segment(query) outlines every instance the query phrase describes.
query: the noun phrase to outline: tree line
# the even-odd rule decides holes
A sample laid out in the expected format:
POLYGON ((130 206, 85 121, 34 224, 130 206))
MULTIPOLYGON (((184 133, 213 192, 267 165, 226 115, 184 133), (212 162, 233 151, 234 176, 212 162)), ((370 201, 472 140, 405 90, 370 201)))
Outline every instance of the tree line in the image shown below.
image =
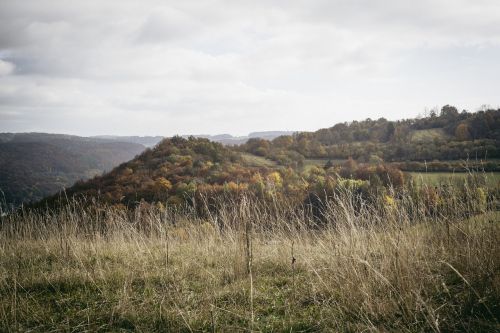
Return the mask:
POLYGON ((453 106, 445 105, 438 114, 434 110, 426 117, 394 121, 390 121, 384 118, 376 120, 367 119, 363 121, 355 121, 348 123, 339 123, 332 127, 319 130, 315 132, 302 132, 287 136, 281 136, 271 141, 257 138, 252 139, 238 147, 242 151, 271 159, 282 165, 296 167, 302 165, 305 158, 318 158, 345 159, 350 157, 359 161, 367 162, 374 158, 379 158, 387 162, 406 161, 477 159, 500 158, 500 109, 492 109, 471 113, 464 110, 460 112, 453 106))

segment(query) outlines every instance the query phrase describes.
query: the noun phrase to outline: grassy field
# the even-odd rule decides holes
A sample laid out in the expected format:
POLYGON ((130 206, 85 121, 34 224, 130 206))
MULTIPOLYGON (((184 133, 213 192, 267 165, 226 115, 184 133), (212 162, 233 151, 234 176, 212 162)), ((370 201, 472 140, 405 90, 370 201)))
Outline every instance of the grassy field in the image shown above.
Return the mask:
MULTIPOLYGON (((450 172, 407 172, 418 184, 425 184, 435 186, 446 184, 461 182, 465 179, 471 175, 469 173, 461 172, 452 173, 450 172)), ((475 174, 475 177, 479 176, 484 177, 485 183, 489 187, 500 187, 500 172, 484 172, 486 173, 475 174)))
POLYGON ((316 166, 323 167, 329 160, 335 165, 344 163, 347 160, 341 159, 304 159, 303 171, 308 171, 312 166, 316 166))
POLYGON ((402 332, 492 332, 500 330, 500 213, 488 212, 472 217, 456 216, 452 219, 437 216, 417 218, 398 201, 382 209, 367 204, 355 209, 351 195, 338 199, 328 207, 322 227, 309 227, 316 222, 299 212, 294 213, 283 207, 271 214, 248 201, 228 205, 215 217, 203 219, 195 216, 180 216, 153 208, 129 214, 119 210, 72 206, 58 213, 24 214, 4 217, 0 229, 0 332, 126 332, 402 332))
POLYGON ((255 155, 247 153, 241 153, 243 161, 246 165, 257 167, 268 167, 272 168, 277 166, 277 163, 271 160, 255 155))
POLYGON ((437 138, 446 139, 448 136, 444 131, 442 128, 436 128, 434 129, 416 130, 412 132, 411 139, 409 139, 413 142, 420 142, 431 141, 437 138))

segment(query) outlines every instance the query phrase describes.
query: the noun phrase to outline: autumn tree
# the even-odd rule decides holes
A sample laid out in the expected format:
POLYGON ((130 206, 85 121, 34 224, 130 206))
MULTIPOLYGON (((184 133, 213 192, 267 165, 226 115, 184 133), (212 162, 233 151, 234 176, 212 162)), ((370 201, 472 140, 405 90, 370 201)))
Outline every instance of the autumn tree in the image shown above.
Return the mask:
POLYGON ((458 125, 455 131, 455 135, 457 139, 463 141, 470 140, 471 136, 470 134, 468 125, 464 123, 462 123, 458 125))

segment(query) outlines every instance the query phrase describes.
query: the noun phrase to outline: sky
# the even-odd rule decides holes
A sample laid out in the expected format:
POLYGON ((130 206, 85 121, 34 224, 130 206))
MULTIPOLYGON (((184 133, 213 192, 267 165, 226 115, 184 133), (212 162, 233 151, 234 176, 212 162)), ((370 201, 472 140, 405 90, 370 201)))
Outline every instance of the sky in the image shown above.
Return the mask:
POLYGON ((253 131, 278 130, 315 130, 346 121, 384 118, 391 119, 412 118, 430 109, 448 104, 474 112, 484 105, 500 106, 500 1, 496 0, 229 0, 136 0, 74 0, 0 0, 0 132, 27 132, 31 131, 88 135, 112 134, 117 135, 231 134, 244 135, 253 131))

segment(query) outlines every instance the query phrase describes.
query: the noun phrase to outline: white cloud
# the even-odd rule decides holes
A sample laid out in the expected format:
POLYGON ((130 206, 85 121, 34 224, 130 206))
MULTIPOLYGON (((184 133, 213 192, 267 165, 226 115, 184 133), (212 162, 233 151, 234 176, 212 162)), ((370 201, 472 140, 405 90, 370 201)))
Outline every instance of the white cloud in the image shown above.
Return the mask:
POLYGON ((15 68, 15 66, 11 63, 7 61, 4 61, 0 59, 0 77, 12 74, 15 68))
POLYGON ((35 2, 5 0, 0 3, 0 130, 45 130, 89 134, 105 133, 134 134, 213 133, 228 132, 237 134, 266 129, 313 129, 356 118, 375 117, 399 118, 413 116, 428 106, 455 103, 459 107, 474 108, 482 104, 498 105, 498 97, 493 87, 499 87, 500 25, 500 2, 496 0, 393 0, 241 1, 237 0, 183 1, 85 1, 39 0, 35 2))

